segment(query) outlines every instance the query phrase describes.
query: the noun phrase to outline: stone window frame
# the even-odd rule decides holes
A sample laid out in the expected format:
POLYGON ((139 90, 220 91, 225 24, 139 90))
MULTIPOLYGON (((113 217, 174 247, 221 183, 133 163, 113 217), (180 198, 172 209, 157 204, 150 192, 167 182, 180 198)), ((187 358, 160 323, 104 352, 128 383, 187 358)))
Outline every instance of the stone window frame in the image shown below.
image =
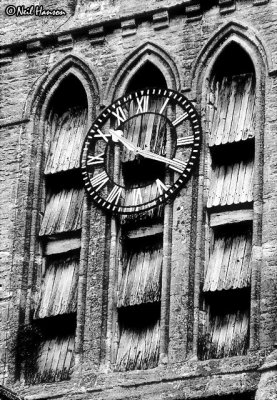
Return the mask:
MULTIPOLYGON (((25 112, 25 117, 30 119, 27 128, 27 132, 31 140, 29 182, 27 196, 27 212, 25 216, 25 229, 24 262, 22 273, 27 275, 23 281, 21 292, 20 315, 14 317, 14 323, 18 330, 21 325, 29 324, 31 320, 31 311, 33 307, 33 295, 41 278, 40 270, 43 266, 43 256, 42 247, 38 235, 39 226, 41 221, 41 212, 44 208, 45 198, 45 181, 43 172, 45 159, 45 122, 51 100, 61 82, 69 75, 73 75, 81 84, 86 94, 88 107, 87 126, 91 125, 99 110, 100 94, 98 80, 87 60, 78 54, 71 54, 62 58, 35 83, 31 90, 26 103, 25 112)), ((85 319, 86 277, 88 262, 89 236, 90 224, 88 200, 85 198, 83 209, 81 236, 80 267, 78 282, 78 291, 75 342, 75 366, 77 367, 82 356, 85 319)), ((17 370, 15 378, 20 378, 17 370)))
MULTIPOLYGON (((264 117, 263 113, 265 102, 265 78, 269 68, 268 63, 269 58, 261 39, 249 27, 235 21, 230 21, 214 33, 203 47, 195 61, 192 70, 192 91, 201 106, 201 111, 205 110, 209 79, 216 61, 225 48, 232 43, 238 44, 244 50, 251 60, 254 66, 256 82, 256 104, 255 137, 253 199, 253 230, 252 253, 251 290, 250 301, 250 336, 249 351, 258 350, 260 346, 260 328, 259 324, 260 312, 259 290, 260 284, 260 272, 262 264, 262 212, 263 190, 263 153, 264 117)), ((205 207, 205 190, 207 146, 205 138, 208 131, 206 119, 203 111, 202 118, 203 140, 199 169, 196 238, 195 278, 194 285, 194 302, 195 306, 194 315, 193 340, 193 354, 197 358, 198 348, 199 322, 200 288, 203 282, 205 243, 205 233, 203 233, 205 207)))
MULTIPOLYGON (((164 77, 168 87, 175 90, 180 90, 181 84, 179 69, 176 62, 169 56, 165 50, 155 44, 150 42, 146 42, 140 46, 127 57, 118 67, 108 83, 105 92, 103 101, 106 106, 124 94, 130 81, 136 73, 145 63, 149 62, 153 64, 160 70, 164 77)), ((170 282, 171 260, 172 234, 172 219, 173 209, 172 204, 166 204, 164 214, 164 250, 162 280, 161 303, 161 322, 160 353, 159 364, 167 364, 168 358, 170 303, 170 282)), ((107 326, 104 363, 106 368, 112 369, 114 358, 114 350, 116 347, 116 341, 115 336, 117 321, 116 305, 117 267, 116 257, 118 244, 117 231, 115 218, 111 217, 110 238, 110 261, 108 296, 107 326)))

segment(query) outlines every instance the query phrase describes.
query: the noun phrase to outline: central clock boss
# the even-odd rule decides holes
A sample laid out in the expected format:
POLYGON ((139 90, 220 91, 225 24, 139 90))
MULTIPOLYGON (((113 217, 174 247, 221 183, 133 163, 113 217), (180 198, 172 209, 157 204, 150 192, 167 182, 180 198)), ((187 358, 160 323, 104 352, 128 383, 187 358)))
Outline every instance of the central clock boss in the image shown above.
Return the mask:
POLYGON ((131 93, 116 100, 101 113, 90 128, 84 142, 81 158, 81 170, 86 190, 97 205, 111 212, 122 214, 142 212, 162 204, 178 193, 191 176, 193 167, 197 161, 200 149, 201 133, 200 119, 192 103, 182 94, 170 89, 149 88, 131 93))

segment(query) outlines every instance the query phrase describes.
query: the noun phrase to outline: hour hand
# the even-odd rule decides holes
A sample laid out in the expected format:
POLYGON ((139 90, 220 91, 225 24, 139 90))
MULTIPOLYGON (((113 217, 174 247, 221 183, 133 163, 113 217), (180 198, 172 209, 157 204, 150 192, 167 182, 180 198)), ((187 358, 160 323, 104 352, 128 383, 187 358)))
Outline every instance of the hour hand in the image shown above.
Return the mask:
POLYGON ((109 131, 112 137, 112 140, 115 142, 120 142, 128 149, 134 152, 137 152, 137 147, 132 144, 129 140, 123 137, 123 132, 120 130, 114 130, 110 129, 109 131))

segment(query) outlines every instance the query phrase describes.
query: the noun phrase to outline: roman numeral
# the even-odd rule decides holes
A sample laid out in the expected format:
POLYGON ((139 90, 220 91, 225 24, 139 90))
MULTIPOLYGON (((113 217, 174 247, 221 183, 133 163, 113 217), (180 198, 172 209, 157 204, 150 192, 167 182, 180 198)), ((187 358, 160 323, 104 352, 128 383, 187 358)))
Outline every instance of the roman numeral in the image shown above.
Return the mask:
POLYGON ((93 136, 96 138, 101 138, 107 142, 108 142, 108 139, 106 139, 112 135, 109 133, 103 133, 99 128, 97 131, 98 133, 93 136))
POLYGON ((115 113, 113 110, 112 113, 117 119, 117 121, 118 125, 119 125, 124 122, 125 122, 127 118, 126 117, 124 112, 122 108, 120 106, 116 108, 115 113))
POLYGON ((94 190, 97 191, 98 191, 108 182, 109 178, 106 172, 105 171, 101 173, 96 175, 95 177, 91 179, 91 185, 92 185, 94 190))
POLYGON ((106 200, 108 202, 116 204, 119 202, 122 191, 122 188, 118 186, 114 186, 106 200))
POLYGON ((104 153, 102 153, 96 156, 93 156, 89 155, 88 158, 87 165, 95 165, 104 163, 104 153))
POLYGON ((147 95, 145 96, 143 96, 140 98, 137 97, 136 99, 138 104, 137 112, 135 113, 143 113, 148 111, 149 107, 149 96, 147 95))
POLYGON ((169 101, 169 98, 167 98, 164 103, 159 112, 161 115, 163 113, 169 101))
POLYGON ((173 158, 174 163, 175 161, 174 165, 169 165, 169 169, 170 167, 171 169, 176 171, 180 173, 184 173, 183 172, 186 167, 187 163, 181 161, 175 158, 173 158))
POLYGON ((177 139, 177 146, 188 146, 193 144, 194 142, 194 136, 192 135, 184 137, 182 137, 177 139))
POLYGON ((164 191, 166 191, 168 188, 167 187, 161 180, 157 179, 156 178, 156 182, 158 190, 160 195, 162 195, 164 191))
POLYGON ((178 125, 189 116, 188 115, 186 112, 184 113, 180 116, 177 118, 172 122, 173 126, 177 126, 178 125))
POLYGON ((134 195, 133 199, 134 205, 137 205, 142 203, 142 196, 140 188, 136 188, 138 189, 134 189, 134 195))

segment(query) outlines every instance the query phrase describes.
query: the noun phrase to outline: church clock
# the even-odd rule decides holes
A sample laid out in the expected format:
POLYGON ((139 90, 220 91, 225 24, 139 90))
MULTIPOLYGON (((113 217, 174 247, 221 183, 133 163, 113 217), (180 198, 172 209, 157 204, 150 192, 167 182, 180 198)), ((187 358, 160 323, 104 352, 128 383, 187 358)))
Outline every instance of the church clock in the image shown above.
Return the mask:
POLYGON ((200 148, 201 133, 200 120, 192 103, 182 94, 170 89, 149 88, 131 93, 116 100, 101 113, 90 128, 84 142, 81 157, 81 170, 86 190, 91 197, 100 207, 115 213, 124 214, 141 212, 160 205, 174 196, 183 187, 190 177, 194 166, 198 159, 200 148))

